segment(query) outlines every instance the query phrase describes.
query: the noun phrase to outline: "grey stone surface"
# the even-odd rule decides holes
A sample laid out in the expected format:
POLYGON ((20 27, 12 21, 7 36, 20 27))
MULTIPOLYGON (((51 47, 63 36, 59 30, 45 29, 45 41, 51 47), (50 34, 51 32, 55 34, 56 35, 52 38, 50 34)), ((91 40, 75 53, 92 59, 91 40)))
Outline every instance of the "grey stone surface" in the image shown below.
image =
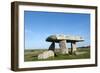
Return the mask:
POLYGON ((50 45, 49 50, 51 50, 55 52, 55 43, 59 43, 60 51, 61 54, 70 54, 68 53, 74 54, 72 53, 76 54, 77 49, 76 46, 76 42, 80 42, 85 40, 81 37, 79 36, 75 36, 61 35, 52 35, 48 37, 47 37, 46 41, 50 42, 54 42, 50 45), (67 43, 71 43, 71 50, 70 53, 67 47, 67 43))
POLYGON ((72 42, 71 45, 71 54, 76 54, 77 49, 76 46, 76 42, 72 42))
POLYGON ((52 42, 49 48, 49 50, 50 50, 54 51, 55 49, 55 42, 52 42))
POLYGON ((38 55, 38 59, 48 59, 50 57, 54 57, 54 52, 51 50, 47 51, 45 51, 42 53, 38 55))
POLYGON ((63 40, 59 42, 59 45, 61 54, 68 54, 68 49, 66 45, 66 40, 63 40))
POLYGON ((78 36, 71 36, 65 35, 61 34, 63 35, 52 35, 48 37, 47 37, 46 41, 50 42, 54 42, 59 43, 59 41, 63 40, 67 40, 67 42, 77 41, 76 42, 84 41, 84 39, 82 37, 78 36))

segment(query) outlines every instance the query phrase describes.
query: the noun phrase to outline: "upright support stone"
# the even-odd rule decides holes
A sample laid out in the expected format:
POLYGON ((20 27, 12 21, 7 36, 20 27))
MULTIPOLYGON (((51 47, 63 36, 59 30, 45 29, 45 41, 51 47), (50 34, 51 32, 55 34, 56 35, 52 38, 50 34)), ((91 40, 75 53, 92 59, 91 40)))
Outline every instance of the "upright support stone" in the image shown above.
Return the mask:
POLYGON ((68 54, 68 49, 66 45, 66 40, 63 40, 59 42, 59 46, 61 51, 61 54, 68 54))
POLYGON ((76 54, 76 50, 77 50, 76 46, 76 42, 71 42, 71 54, 76 54))
POLYGON ((46 41, 51 42, 52 42, 52 43, 49 48, 49 50, 55 51, 54 52, 56 55, 55 47, 55 43, 59 43, 60 51, 60 53, 65 54, 70 54, 68 53, 75 54, 76 54, 76 42, 80 42, 85 40, 81 37, 79 36, 74 36, 60 35, 53 35, 49 36, 46 40, 46 41), (67 43, 71 43, 71 48, 70 53, 67 47, 67 43))
POLYGON ((49 48, 49 50, 50 50, 54 51, 55 49, 55 42, 52 42, 49 48))

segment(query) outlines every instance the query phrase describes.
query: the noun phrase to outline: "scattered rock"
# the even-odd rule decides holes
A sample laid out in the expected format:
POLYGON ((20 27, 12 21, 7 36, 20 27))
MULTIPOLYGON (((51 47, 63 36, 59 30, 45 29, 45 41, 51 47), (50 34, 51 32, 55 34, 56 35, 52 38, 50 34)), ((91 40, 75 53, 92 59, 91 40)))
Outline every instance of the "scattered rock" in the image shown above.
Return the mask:
POLYGON ((38 55, 38 59, 46 59, 50 57, 54 57, 54 52, 51 50, 47 51, 46 51, 38 55))

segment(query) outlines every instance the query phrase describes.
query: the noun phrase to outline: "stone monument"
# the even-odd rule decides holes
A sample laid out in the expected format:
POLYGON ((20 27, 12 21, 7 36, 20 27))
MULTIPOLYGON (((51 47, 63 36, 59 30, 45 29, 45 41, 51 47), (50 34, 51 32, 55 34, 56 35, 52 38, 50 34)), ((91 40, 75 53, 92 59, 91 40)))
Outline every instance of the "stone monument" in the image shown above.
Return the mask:
POLYGON ((81 37, 79 36, 74 36, 60 35, 52 35, 48 37, 47 37, 46 41, 48 42, 52 42, 49 48, 49 50, 51 50, 55 52, 55 43, 59 43, 60 51, 61 54, 69 54, 69 50, 67 46, 67 43, 71 43, 71 49, 70 53, 73 54, 75 54, 77 50, 76 46, 76 42, 80 42, 85 40, 81 37))

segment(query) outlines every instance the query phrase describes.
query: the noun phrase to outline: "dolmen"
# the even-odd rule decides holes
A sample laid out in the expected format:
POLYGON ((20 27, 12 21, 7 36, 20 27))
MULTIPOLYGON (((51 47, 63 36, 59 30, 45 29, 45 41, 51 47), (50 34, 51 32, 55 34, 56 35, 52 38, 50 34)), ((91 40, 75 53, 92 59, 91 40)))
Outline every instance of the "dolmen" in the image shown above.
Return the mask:
POLYGON ((58 43, 60 48, 60 49, 59 53, 62 54, 75 54, 76 56, 77 47, 76 46, 76 42, 81 42, 85 40, 81 37, 79 36, 74 36, 60 35, 50 35, 52 36, 48 36, 46 40, 48 42, 52 42, 50 46, 49 47, 48 51, 44 51, 44 52, 38 55, 38 59, 48 59, 50 57, 54 57, 55 55, 55 43, 58 43), (71 49, 70 52, 67 46, 67 43, 71 43, 71 49))
POLYGON ((68 53, 72 54, 76 54, 77 49, 76 46, 76 42, 81 42, 85 40, 81 37, 79 36, 74 36, 60 35, 52 35, 48 37, 47 37, 46 41, 48 42, 52 42, 49 48, 49 50, 51 50, 55 52, 55 43, 59 43, 60 51, 61 54, 70 54, 68 53), (67 48, 67 43, 71 43, 71 48, 70 53, 68 48, 68 46, 67 48))

